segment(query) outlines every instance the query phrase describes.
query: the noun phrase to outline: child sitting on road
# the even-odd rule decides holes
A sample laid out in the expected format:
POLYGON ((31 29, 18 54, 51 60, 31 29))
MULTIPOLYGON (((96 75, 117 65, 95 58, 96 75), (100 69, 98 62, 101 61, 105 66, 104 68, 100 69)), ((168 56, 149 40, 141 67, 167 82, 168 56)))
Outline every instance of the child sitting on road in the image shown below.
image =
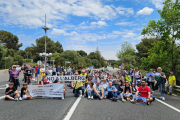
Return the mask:
POLYGON ((24 83, 22 88, 21 89, 21 96, 23 100, 33 100, 36 99, 32 97, 28 92, 28 87, 27 83, 24 83))
POLYGON ((6 97, 5 95, 5 100, 13 100, 17 101, 18 100, 22 101, 22 99, 19 94, 17 90, 13 87, 14 85, 14 83, 9 83, 9 87, 7 88, 6 89, 5 93, 6 97), (16 98, 15 99, 15 97, 16 97, 16 98))

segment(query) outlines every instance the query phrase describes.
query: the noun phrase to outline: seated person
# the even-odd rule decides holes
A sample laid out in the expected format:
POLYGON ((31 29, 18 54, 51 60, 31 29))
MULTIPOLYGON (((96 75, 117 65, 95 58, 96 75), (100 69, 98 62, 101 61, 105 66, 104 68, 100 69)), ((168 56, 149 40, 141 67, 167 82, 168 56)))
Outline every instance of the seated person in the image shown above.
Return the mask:
POLYGON ((93 100, 94 93, 93 88, 94 83, 93 82, 89 82, 88 87, 87 85, 86 91, 88 98, 89 99, 93 100))
POLYGON ((115 86, 117 90, 117 94, 119 95, 121 93, 120 88, 120 83, 119 85, 118 80, 115 80, 114 84, 112 85, 115 86))
POLYGON ((124 88, 123 86, 123 91, 120 95, 120 96, 122 100, 122 102, 124 102, 129 99, 132 94, 132 87, 131 87, 129 82, 127 81, 124 83, 126 83, 124 88))
POLYGON ((14 85, 14 83, 9 83, 9 87, 7 89, 6 87, 5 96, 5 100, 13 100, 17 101, 18 100, 22 101, 22 99, 19 94, 17 90, 13 87, 14 85), (15 97, 16 97, 16 98, 15 99, 15 97))
MULTIPOLYGON (((104 94, 107 94, 107 89, 108 85, 109 85, 107 81, 108 81, 108 79, 104 79, 101 83, 101 87, 102 86, 104 90, 104 94)), ((103 97, 106 99, 106 96, 103 97)))
POLYGON ((104 94, 104 90, 102 86, 100 85, 100 81, 97 81, 97 83, 93 85, 94 97, 95 98, 99 98, 99 100, 101 100, 107 95, 104 94))
POLYGON ((24 100, 34 100, 34 98, 29 94, 28 93, 28 84, 27 83, 23 83, 23 87, 21 89, 21 98, 24 100))
POLYGON ((117 101, 117 90, 115 86, 112 86, 112 82, 109 82, 109 86, 107 88, 107 93, 108 91, 107 98, 109 98, 114 101, 117 101))
POLYGON ((41 85, 45 85, 50 83, 47 82, 46 76, 43 76, 42 80, 38 83, 41 85))
POLYGON ((134 100, 136 100, 138 102, 143 102, 148 104, 146 105, 150 105, 150 104, 153 99, 152 100, 151 95, 149 87, 148 88, 145 84, 145 81, 143 81, 142 80, 141 85, 138 89, 135 96, 134 95, 134 100), (140 97, 137 97, 139 93, 140 93, 140 97))
POLYGON ((130 74, 129 76, 127 72, 125 75, 126 82, 127 81, 131 83, 132 81, 131 82, 131 77, 130 74))
POLYGON ((155 97, 153 96, 151 87, 149 85, 148 87, 148 82, 145 82, 145 84, 148 88, 149 87, 151 95, 151 99, 152 97, 154 102, 155 101, 155 97))
POLYGON ((97 74, 95 74, 95 76, 92 81, 93 81, 94 84, 96 84, 98 80, 99 82, 100 80, 97 74))
MULTIPOLYGON (((135 95, 137 91, 136 84, 135 86, 135 82, 133 82, 132 85, 132 97, 131 95, 130 99, 133 100, 133 98, 135 95)), ((133 102, 133 101, 132 100, 132 102, 133 102)))
POLYGON ((122 93, 124 86, 125 88, 125 84, 126 84, 124 79, 122 79, 120 85, 120 89, 119 89, 122 93))

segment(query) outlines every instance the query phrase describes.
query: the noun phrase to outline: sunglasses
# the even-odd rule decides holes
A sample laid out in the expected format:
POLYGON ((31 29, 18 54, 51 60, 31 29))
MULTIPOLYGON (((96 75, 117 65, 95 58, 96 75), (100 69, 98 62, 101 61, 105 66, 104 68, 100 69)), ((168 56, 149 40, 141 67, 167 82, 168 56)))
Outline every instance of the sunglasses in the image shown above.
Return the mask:
POLYGON ((144 83, 146 82, 142 82, 140 83, 144 83))
POLYGON ((12 67, 15 68, 17 67, 12 67))

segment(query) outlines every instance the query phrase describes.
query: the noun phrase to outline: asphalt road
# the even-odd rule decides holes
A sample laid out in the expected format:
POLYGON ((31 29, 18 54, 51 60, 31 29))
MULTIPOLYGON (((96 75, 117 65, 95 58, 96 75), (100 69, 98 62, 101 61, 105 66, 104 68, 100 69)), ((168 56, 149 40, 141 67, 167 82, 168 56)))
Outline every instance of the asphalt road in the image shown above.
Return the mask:
MULTIPOLYGON (((119 99, 117 102, 113 102, 109 100, 87 100, 87 98, 80 98, 80 101, 74 111, 71 117, 71 120, 127 120, 125 119, 130 120, 128 119, 135 120, 179 120, 180 118, 180 113, 163 104, 158 101, 153 102, 150 106, 148 106, 141 104, 132 104, 129 102, 122 103, 119 99)), ((0 120, 61 120, 67 115, 70 113, 69 111, 77 99, 73 97, 72 89, 67 88, 66 95, 67 97, 63 100, 58 99, 42 98, 38 98, 34 100, 14 101, 5 101, 4 99, 0 99, 0 120)), ((165 103, 176 108, 180 110, 180 98, 172 96, 166 95, 166 99, 165 103)), ((4 75, 0 70, 0 97, 4 96, 5 86, 5 84, 8 84, 8 74, 4 75)), ((153 94, 157 97, 160 97, 160 95, 157 91, 153 94)), ((19 79, 22 80, 22 74, 19 79)), ((20 88, 17 90, 20 91, 20 88)), ((21 81, 22 85, 23 81, 21 81)))

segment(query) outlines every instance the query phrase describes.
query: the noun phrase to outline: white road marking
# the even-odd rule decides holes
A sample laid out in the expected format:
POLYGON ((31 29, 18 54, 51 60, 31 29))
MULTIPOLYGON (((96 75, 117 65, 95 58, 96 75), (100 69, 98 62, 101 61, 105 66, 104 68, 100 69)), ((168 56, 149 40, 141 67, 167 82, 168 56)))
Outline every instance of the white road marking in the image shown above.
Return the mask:
POLYGON ((71 117, 77 106, 81 99, 81 97, 78 97, 77 99, 69 111, 66 116, 63 120, 70 120, 71 117))
POLYGON ((176 111, 180 113, 180 110, 164 102, 156 98, 157 101, 165 105, 166 106, 167 106, 176 111))

